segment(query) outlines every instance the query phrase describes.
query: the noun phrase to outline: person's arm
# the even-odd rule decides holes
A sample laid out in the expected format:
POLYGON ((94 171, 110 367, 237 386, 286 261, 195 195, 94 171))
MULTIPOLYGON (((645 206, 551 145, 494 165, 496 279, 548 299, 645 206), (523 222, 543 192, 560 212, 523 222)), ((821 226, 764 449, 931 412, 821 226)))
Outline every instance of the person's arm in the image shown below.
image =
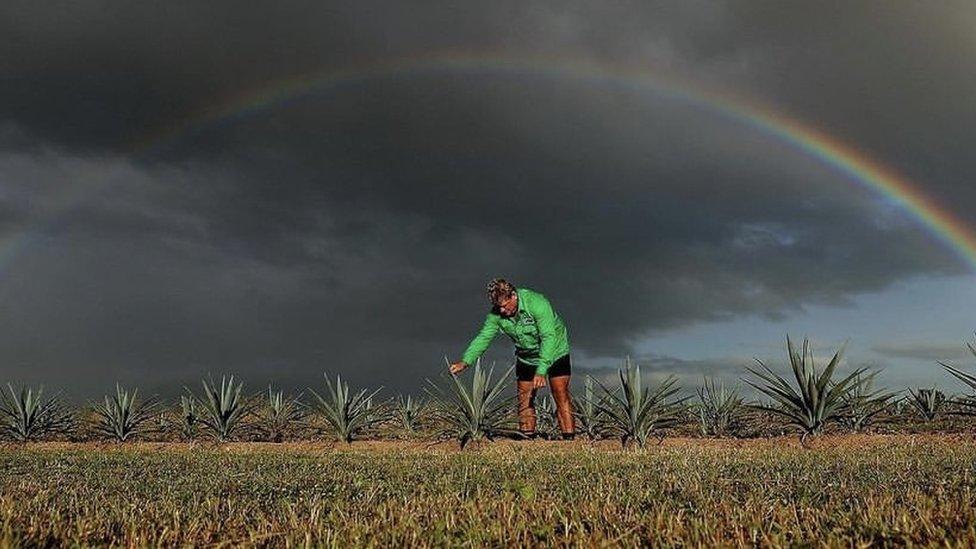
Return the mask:
POLYGON ((487 349, 499 330, 497 319, 497 315, 489 313, 486 318, 480 331, 472 340, 463 355, 461 361, 467 365, 472 365, 487 349))
POLYGON ((540 293, 536 293, 531 302, 529 311, 535 319, 540 336, 540 360, 536 370, 536 375, 545 376, 549 368, 557 357, 553 356, 556 345, 556 315, 548 299, 540 293))

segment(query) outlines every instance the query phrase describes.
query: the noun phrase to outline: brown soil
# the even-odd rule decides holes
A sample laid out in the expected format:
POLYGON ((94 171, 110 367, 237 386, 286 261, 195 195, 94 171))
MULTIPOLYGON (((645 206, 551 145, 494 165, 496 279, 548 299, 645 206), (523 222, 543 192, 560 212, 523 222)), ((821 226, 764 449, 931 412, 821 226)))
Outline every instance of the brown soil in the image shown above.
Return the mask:
MULTIPOLYGON (((111 442, 32 442, 27 447, 40 450, 89 450, 112 451, 122 450, 195 451, 202 449, 244 453, 257 452, 397 451, 421 451, 451 453, 460 451, 456 441, 434 442, 422 440, 414 441, 364 440, 349 444, 317 441, 299 441, 277 443, 261 442, 231 442, 220 444, 208 441, 184 442, 132 442, 120 444, 111 442)), ((976 434, 956 434, 859 434, 827 435, 807 440, 807 448, 814 450, 820 448, 857 448, 877 444, 930 444, 934 443, 955 444, 976 444, 976 434)), ((779 437, 748 439, 724 439, 676 437, 664 439, 659 445, 656 440, 649 443, 648 448, 672 448, 749 449, 802 447, 798 437, 779 437)), ((498 440, 493 442, 470 445, 465 451, 476 451, 488 449, 522 448, 543 451, 597 450, 613 452, 622 450, 618 440, 532 441, 498 440)), ((17 443, 0 443, 0 449, 22 447, 17 443)))

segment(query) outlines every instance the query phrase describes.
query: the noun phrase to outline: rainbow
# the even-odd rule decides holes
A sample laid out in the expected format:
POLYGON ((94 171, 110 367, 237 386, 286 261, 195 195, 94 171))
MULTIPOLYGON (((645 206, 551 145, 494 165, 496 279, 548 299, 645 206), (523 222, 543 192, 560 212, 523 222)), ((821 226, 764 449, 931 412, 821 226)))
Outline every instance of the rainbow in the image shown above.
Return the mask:
MULTIPOLYGON (((280 81, 262 89, 226 99, 214 107, 195 113, 163 131, 137 141, 132 151, 136 157, 147 156, 178 139, 199 130, 242 118, 259 111, 345 84, 357 83, 376 78, 431 72, 479 71, 512 74, 526 73, 564 79, 569 78, 631 86, 684 101, 729 118, 788 144, 843 174, 847 180, 856 182, 885 197, 918 220, 919 224, 958 255, 972 270, 976 272, 976 240, 970 227, 924 193, 918 186, 848 145, 834 138, 755 103, 712 91, 699 84, 642 69, 614 66, 582 60, 447 52, 438 54, 363 65, 344 70, 329 70, 280 81)), ((60 215, 88 196, 91 190, 77 185, 64 191, 38 224, 56 221, 60 215)), ((5 266, 35 239, 35 231, 27 230, 0 239, 0 267, 5 266)), ((107 180, 102 187, 114 184, 107 180)))
POLYGON ((360 83, 371 79, 439 72, 472 72, 534 75, 630 86, 689 103, 733 120, 787 144, 842 174, 846 180, 856 183, 882 196, 917 220, 920 225, 960 257, 972 270, 976 272, 976 236, 969 225, 930 197, 916 184, 849 145, 810 126, 751 101, 710 90, 700 84, 640 68, 623 67, 576 59, 511 56, 502 54, 445 53, 366 64, 347 69, 328 70, 279 81, 263 88, 227 98, 214 106, 198 112, 141 142, 139 149, 151 151, 202 129, 237 120, 274 106, 278 106, 344 85, 360 83))

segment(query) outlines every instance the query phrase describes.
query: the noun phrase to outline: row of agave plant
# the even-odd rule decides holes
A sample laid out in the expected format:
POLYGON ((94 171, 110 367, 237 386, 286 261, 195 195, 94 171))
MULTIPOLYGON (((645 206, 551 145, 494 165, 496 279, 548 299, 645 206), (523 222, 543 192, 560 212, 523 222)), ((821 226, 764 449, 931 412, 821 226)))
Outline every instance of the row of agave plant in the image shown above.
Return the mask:
MULTIPOLYGON (((697 402, 689 403, 691 396, 679 397, 680 388, 674 375, 650 386, 644 384, 639 367, 627 360, 612 388, 592 376, 585 377, 583 393, 574 399, 577 431, 591 439, 618 438, 624 446, 632 443, 640 447, 659 439, 691 413, 705 436, 728 436, 740 433, 744 416, 751 411, 772 415, 799 431, 802 440, 821 434, 830 423, 860 432, 883 416, 896 417, 911 409, 928 422, 946 413, 976 415, 976 376, 944 363, 939 364, 973 391, 974 395, 948 396, 934 388, 909 389, 904 396, 873 386, 877 374, 862 367, 837 380, 834 375, 843 353, 843 348, 819 371, 808 339, 798 350, 787 336, 787 347, 792 380, 788 380, 757 359, 757 368, 746 368, 753 377, 744 381, 769 400, 747 403, 737 387, 729 388, 706 378, 697 391, 697 402)), ((313 429, 314 437, 327 433, 339 441, 350 442, 381 425, 394 425, 410 435, 430 428, 436 441, 455 439, 464 445, 503 436, 518 437, 516 399, 509 389, 514 366, 498 377, 477 363, 467 384, 453 375, 443 385, 429 381, 423 401, 410 396, 379 400, 380 389, 354 391, 337 375, 334 383, 326 373, 324 392, 311 391, 310 403, 269 388, 266 395, 243 395, 244 384, 232 377, 203 381, 201 394, 187 389, 177 408, 177 419, 168 426, 177 426, 183 439, 193 439, 203 430, 217 441, 226 441, 246 435, 279 442, 288 434, 313 429)), ((0 436, 17 441, 28 441, 70 432, 78 427, 78 414, 67 408, 58 395, 44 397, 42 389, 23 388, 18 391, 8 384, 9 393, 0 395, 0 436)), ((116 386, 116 393, 90 405, 88 423, 99 437, 124 442, 164 427, 164 403, 156 398, 140 399, 137 391, 116 386)), ((540 432, 557 432, 555 407, 551 398, 541 398, 536 405, 540 432)))

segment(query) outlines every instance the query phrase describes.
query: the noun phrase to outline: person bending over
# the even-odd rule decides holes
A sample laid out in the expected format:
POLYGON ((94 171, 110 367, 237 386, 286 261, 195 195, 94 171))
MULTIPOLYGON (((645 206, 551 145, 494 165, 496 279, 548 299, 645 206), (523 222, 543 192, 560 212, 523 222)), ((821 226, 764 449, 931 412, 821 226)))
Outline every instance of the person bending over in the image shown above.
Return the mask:
POLYGON ((570 392, 571 369, 567 328, 544 295, 529 288, 517 288, 505 279, 495 278, 488 283, 487 294, 492 307, 486 318, 480 331, 470 343, 460 360, 448 366, 451 374, 457 375, 483 354, 499 331, 503 332, 513 340, 515 349, 520 431, 529 438, 535 437, 536 421, 534 402, 537 391, 548 383, 556 405, 558 425, 564 439, 572 439, 575 431, 570 392))

